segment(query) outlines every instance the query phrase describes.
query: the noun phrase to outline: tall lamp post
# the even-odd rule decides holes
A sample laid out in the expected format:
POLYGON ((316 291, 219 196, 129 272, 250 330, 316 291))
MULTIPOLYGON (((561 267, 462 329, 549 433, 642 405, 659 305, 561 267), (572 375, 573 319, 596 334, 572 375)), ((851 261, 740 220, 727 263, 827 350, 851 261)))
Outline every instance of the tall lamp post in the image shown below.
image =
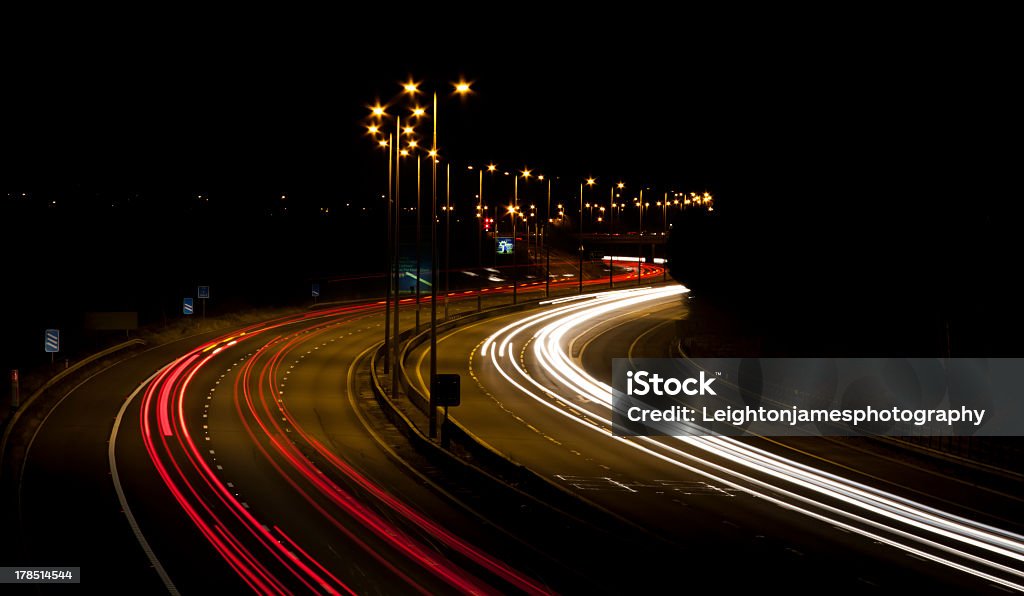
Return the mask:
MULTIPOLYGON (((516 267, 517 261, 515 254, 517 251, 515 245, 517 237, 513 231, 513 243, 514 281, 513 283, 514 291, 513 295, 515 304, 516 288, 518 284, 518 272, 516 267)), ((521 216, 520 213, 518 192, 517 175, 516 180, 514 197, 515 203, 515 212, 513 215, 513 230, 515 230, 515 223, 517 218, 521 216)), ((529 264, 529 221, 524 217, 526 221, 527 260, 529 264)), ((524 184, 531 176, 531 170, 525 167, 520 173, 524 180, 524 184)))
MULTIPOLYGON (((392 194, 393 138, 389 132, 388 137, 377 140, 378 147, 387 151, 387 193, 385 197, 386 201, 386 226, 387 232, 385 277, 386 287, 386 299, 384 341, 384 370, 386 374, 389 369, 389 341, 388 324, 390 320, 390 299, 392 282, 391 273, 391 232, 392 194)), ((377 134, 383 134, 381 120, 387 116, 384 108, 379 103, 370 108, 373 122, 367 126, 367 133, 376 139, 377 134)))
POLYGON ((663 233, 662 244, 664 249, 663 254, 665 258, 662 264, 663 272, 663 282, 667 281, 667 248, 668 212, 668 193, 665 192, 662 204, 663 208, 663 233))
MULTIPOLYGON (((482 263, 483 225, 483 220, 486 219, 486 208, 483 202, 483 187, 482 183, 483 177, 483 170, 480 168, 479 175, 477 217, 479 218, 478 225, 478 270, 478 290, 477 295, 478 307, 478 311, 482 310, 482 298, 483 284, 482 263)), ((492 174, 498 169, 494 163, 487 165, 487 173, 492 174)))
POLYGON ((547 199, 546 218, 544 230, 544 243, 546 264, 545 271, 546 280, 545 281, 545 297, 550 298, 550 239, 551 205, 551 178, 549 177, 547 183, 547 199))
MULTIPOLYGON (((580 203, 579 216, 580 220, 579 233, 579 245, 578 249, 579 255, 579 283, 578 290, 580 294, 582 294, 583 288, 583 268, 584 256, 583 233, 583 184, 581 181, 580 188, 580 203)), ((586 179, 586 184, 591 187, 595 184, 596 180, 592 177, 586 179)))
POLYGON ((430 215, 431 239, 431 315, 430 338, 430 381, 428 402, 429 432, 429 437, 434 438, 437 434, 436 410, 437 404, 434 388, 437 372, 437 364, 436 351, 437 287, 438 283, 437 268, 438 261, 437 240, 437 165, 438 161, 437 142, 437 94, 433 93, 433 123, 432 148, 429 154, 431 158, 432 172, 432 199, 430 215))
MULTIPOLYGON (((610 195, 609 232, 609 240, 611 241, 614 220, 615 198, 615 189, 621 190, 625 188, 625 184, 620 181, 619 183, 610 189, 610 195)), ((609 245, 610 249, 609 262, 609 290, 613 289, 614 285, 614 246, 610 241, 609 245)))
POLYGON ((394 154, 393 134, 389 134, 386 146, 388 150, 388 190, 386 219, 387 237, 387 264, 385 276, 386 288, 384 339, 384 373, 388 374, 390 370, 390 344, 389 329, 391 317, 392 271, 393 261, 392 248, 393 234, 392 223, 393 197, 392 193, 393 183, 392 177, 394 154))
MULTIPOLYGON (((437 245, 437 166, 438 160, 437 137, 438 116, 437 103, 437 92, 433 96, 433 109, 432 113, 433 121, 432 148, 429 154, 432 159, 432 198, 431 221, 432 258, 431 313, 430 348, 430 381, 428 405, 429 409, 429 437, 434 439, 437 435, 437 420, 436 411, 438 406, 434 388, 437 375, 437 267, 438 262, 437 245)), ((464 81, 454 84, 456 94, 465 95, 471 92, 470 84, 464 81)))
MULTIPOLYGON (((393 149, 396 153, 395 158, 395 177, 394 188, 395 192, 393 230, 392 236, 394 241, 393 260, 394 311, 392 323, 391 355, 391 372, 392 398, 397 397, 398 389, 400 344, 399 340, 400 332, 401 272, 401 260, 400 228, 401 216, 400 189, 400 168, 401 158, 410 156, 410 152, 416 145, 416 141, 412 137, 415 132, 414 126, 407 126, 403 129, 401 125, 401 116, 397 116, 395 137, 396 143, 393 149), (409 149, 400 149, 399 146, 402 133, 410 137, 409 149)), ((418 83, 411 80, 403 85, 404 93, 414 97, 419 92, 418 83)), ((413 107, 413 117, 421 117, 424 113, 421 107, 413 107)), ((385 345, 385 352, 389 346, 385 345)))
POLYGON ((450 163, 446 163, 446 203, 444 209, 446 215, 445 220, 445 266, 444 275, 445 281, 444 294, 444 320, 447 321, 449 317, 450 274, 450 220, 452 208, 451 203, 451 172, 450 163))
POLYGON ((642 242, 643 230, 643 216, 644 208, 643 187, 640 190, 639 205, 638 242, 638 256, 637 279, 637 286, 641 285, 642 259, 643 246, 642 242))
POLYGON ((513 304, 517 304, 517 289, 518 283, 516 263, 517 264, 516 229, 516 216, 518 209, 518 173, 514 177, 514 187, 513 204, 509 209, 512 220, 512 253, 513 261, 512 268, 513 304))
MULTIPOLYGON (((411 154, 416 145, 414 140, 410 141, 408 149, 399 149, 403 129, 396 127, 396 134, 378 141, 380 147, 388 150, 387 229, 387 253, 384 340, 384 371, 396 377, 399 322, 397 315, 400 301, 400 278, 398 234, 400 219, 400 207, 397 203, 398 179, 399 166, 394 161, 411 154), (395 296, 395 318, 392 325, 391 312, 391 297, 393 292, 395 296), (395 187, 395 196, 391 195, 393 182, 395 187)), ((436 231, 437 197, 437 123, 438 119, 437 96, 435 91, 432 105, 433 131, 430 155, 432 161, 431 180, 432 207, 431 212, 431 253, 432 257, 431 310, 431 341, 430 364, 432 389, 436 376, 436 297, 438 260, 436 231)), ((419 312, 421 275, 419 254, 421 226, 420 221, 420 168, 418 159, 417 168, 417 273, 416 278, 417 330, 419 326, 419 312)), ((371 135, 383 134, 379 121, 387 116, 384 108, 379 103, 371 108, 371 114, 374 119, 368 130, 371 135)), ((436 400, 431 388, 430 395, 430 437, 436 437, 436 400)), ((463 96, 471 92, 470 83, 461 80, 454 84, 454 94, 463 96)), ((414 97, 420 92, 418 83, 411 80, 402 85, 404 93, 414 97)), ((416 119, 426 116, 427 109, 415 105, 411 113, 416 119)), ((411 135, 413 127, 408 127, 404 132, 411 135)))
MULTIPOLYGON (((397 393, 399 370, 399 317, 400 295, 400 208, 400 166, 402 155, 396 142, 394 149, 396 153, 395 159, 394 206, 393 239, 394 243, 393 280, 395 303, 393 317, 393 332, 391 344, 392 353, 391 364, 392 397, 397 397, 397 393)), ((396 139, 401 139, 401 116, 396 116, 396 139)))
MULTIPOLYGON (((421 157, 417 153, 416 166, 417 170, 416 193, 416 245, 415 249, 416 269, 415 292, 415 302, 416 306, 415 315, 415 328, 417 335, 420 328, 420 299, 421 277, 421 220, 421 157)), ((415 141, 411 141, 410 145, 414 147, 415 141)))
POLYGON ((482 280, 479 271, 482 267, 483 218, 483 207, 482 188, 483 170, 481 167, 478 171, 478 191, 477 196, 478 200, 478 204, 476 208, 476 213, 478 265, 478 288, 477 295, 478 311, 482 310, 482 280))

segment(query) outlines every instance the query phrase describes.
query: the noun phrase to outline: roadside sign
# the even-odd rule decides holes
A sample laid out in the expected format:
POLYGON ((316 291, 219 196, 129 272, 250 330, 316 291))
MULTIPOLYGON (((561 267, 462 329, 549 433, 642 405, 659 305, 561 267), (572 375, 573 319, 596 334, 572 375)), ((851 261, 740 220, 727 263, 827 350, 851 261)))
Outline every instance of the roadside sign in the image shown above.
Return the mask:
POLYGON ((48 329, 45 331, 44 342, 44 348, 46 353, 54 353, 59 352, 59 339, 60 333, 59 329, 48 329))
POLYGON ((436 393, 435 398, 437 404, 441 406, 456 406, 460 405, 460 374, 445 374, 437 373, 435 379, 432 389, 436 393))
POLYGON ((210 299, 210 290, 209 286, 202 285, 198 287, 198 298, 203 299, 210 299))
POLYGON ((512 254, 514 247, 514 239, 511 237, 499 237, 497 240, 497 254, 512 254))
POLYGON ((185 297, 183 301, 183 315, 192 315, 194 311, 193 298, 189 297, 185 297))
POLYGON ((312 283, 312 297, 316 298, 320 296, 320 287, 319 283, 312 283))

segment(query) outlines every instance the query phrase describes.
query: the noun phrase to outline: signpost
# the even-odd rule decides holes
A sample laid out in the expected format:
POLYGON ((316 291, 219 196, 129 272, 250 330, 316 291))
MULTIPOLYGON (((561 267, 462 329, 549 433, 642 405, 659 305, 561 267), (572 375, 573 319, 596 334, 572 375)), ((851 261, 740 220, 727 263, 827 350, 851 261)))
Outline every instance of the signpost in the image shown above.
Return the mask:
POLYGON ((316 304, 317 299, 320 295, 320 284, 316 282, 312 283, 311 294, 314 300, 314 304, 316 304))
POLYGON ((210 290, 209 286, 201 285, 198 288, 198 298, 202 300, 202 316, 205 321, 205 309, 206 301, 210 296, 210 290))
POLYGON ((11 406, 16 410, 20 405, 19 379, 18 369, 11 369, 11 406))
POLYGON ((59 329, 46 329, 44 336, 44 351, 51 354, 51 365, 54 360, 53 354, 59 352, 60 346, 60 333, 59 329))
POLYGON ((514 238, 510 237, 498 237, 497 240, 497 254, 513 254, 514 248, 514 238))
POLYGON ((183 300, 183 315, 192 315, 194 311, 193 298, 189 297, 185 297, 183 300))
MULTIPOLYGON (((450 437, 448 422, 448 410, 450 406, 457 406, 461 404, 460 389, 460 374, 444 374, 438 373, 435 376, 431 389, 431 395, 436 397, 436 403, 444 407, 444 414, 441 437, 443 447, 447 448, 450 437)), ((434 416, 434 411, 430 413, 434 416)))

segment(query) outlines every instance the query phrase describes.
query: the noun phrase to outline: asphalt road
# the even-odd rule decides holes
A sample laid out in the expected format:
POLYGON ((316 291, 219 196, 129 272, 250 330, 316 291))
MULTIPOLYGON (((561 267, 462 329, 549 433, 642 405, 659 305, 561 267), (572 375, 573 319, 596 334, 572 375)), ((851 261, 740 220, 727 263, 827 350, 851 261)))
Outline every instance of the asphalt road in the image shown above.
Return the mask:
MULTIPOLYGON (((752 587, 775 586, 791 591, 872 590, 1003 591, 991 582, 927 560, 935 552, 922 548, 918 553, 888 544, 891 536, 871 523, 887 529, 886 521, 867 513, 856 524, 829 510, 847 507, 839 498, 803 493, 761 471, 739 470, 731 455, 711 453, 688 446, 645 444, 639 450, 631 440, 613 440, 607 431, 606 414, 538 360, 532 345, 543 325, 539 322, 513 333, 514 324, 533 314, 528 311, 471 324, 446 334, 440 341, 438 371, 464 374, 462 402, 452 416, 492 447, 588 500, 637 523, 672 544, 672 555, 697 572, 684 580, 718 586, 752 587), (482 355, 486 339, 506 327, 507 347, 491 344, 487 356, 482 355), (734 561, 734 572, 721 577, 709 570, 723 570, 734 561)), ((679 295, 604 312, 558 341, 567 355, 588 371, 606 375, 612 357, 673 355, 672 324, 684 314, 685 304, 679 295)), ((423 348, 410 355, 419 370, 419 383, 429 375, 423 348)), ((894 522, 896 533, 908 529, 894 522)), ((569 313, 555 316, 555 321, 565 320, 569 313)))
MULTIPOLYGON (((186 593, 292 590, 331 589, 372 593, 465 591, 477 582, 500 589, 543 590, 545 585, 503 564, 499 557, 516 558, 522 547, 462 508, 394 456, 398 437, 384 435, 365 419, 377 405, 358 402, 359 391, 348 383, 357 358, 382 337, 380 305, 327 308, 295 322, 251 326, 245 338, 236 333, 209 333, 146 350, 94 375, 69 391, 51 412, 34 437, 19 482, 20 505, 7 543, 13 564, 82 566, 84 585, 112 591, 152 593, 170 589, 186 593), (497 557, 474 547, 484 543, 497 557)), ((474 292, 450 296, 453 312, 476 307, 474 292)), ((535 280, 519 290, 525 300, 542 292, 544 283, 535 280)), ((491 288, 485 302, 508 302, 508 288, 491 288)), ((563 292, 574 291, 574 279, 552 286, 563 292)), ((413 320, 407 303, 403 309, 403 327, 413 320)), ((549 573, 551 554, 535 574, 549 573)))
MULTIPOLYGON (((111 482, 107 445, 116 416, 126 397, 152 373, 183 351, 209 339, 210 333, 150 349, 108 368, 69 391, 39 429, 28 452, 20 485, 19 530, 9 535, 18 545, 13 551, 16 565, 61 565, 82 567, 82 584, 105 591, 159 593, 164 588, 131 530, 111 482)), ((184 522, 141 452, 132 452, 129 438, 124 438, 121 447, 127 447, 121 455, 125 484, 141 517, 158 521, 152 533, 164 542, 189 545, 189 566, 206 568, 209 579, 231 586, 233 578, 223 573, 215 553, 206 547, 198 533, 184 522)), ((48 590, 61 590, 67 586, 50 586, 48 590)), ((169 552, 163 556, 169 563, 173 558, 169 552)))
MULTIPOLYGON (((141 352, 89 378, 67 394, 42 425, 28 453, 22 484, 16 564, 82 566, 84 585, 117 592, 247 592, 287 593, 612 592, 655 589, 665 585, 751 587, 777 584, 791 591, 933 589, 985 590, 993 585, 798 511, 799 501, 776 491, 751 491, 730 481, 709 480, 708 469, 735 466, 729 458, 689 451, 699 462, 687 468, 567 420, 564 403, 532 399, 479 352, 483 339, 534 311, 469 324, 442 337, 439 371, 462 371, 478 382, 463 382, 463 404, 454 412, 457 419, 498 449, 588 501, 639 526, 651 549, 637 547, 631 539, 555 527, 540 530, 484 519, 470 497, 410 464, 404 440, 385 423, 367 389, 362 359, 384 334, 379 303, 333 307, 228 333, 202 335, 141 352)), ((563 341, 582 367, 601 378, 611 357, 672 355, 675 322, 685 305, 676 296, 608 312, 563 341)), ((956 503, 968 515, 983 507, 997 526, 1014 521, 1014 499, 994 493, 973 504, 964 498, 972 491, 931 494, 938 505, 956 503)), ((557 392, 563 383, 532 356, 526 332, 512 343, 525 372, 557 392)), ((843 447, 828 455, 833 472, 865 464, 843 447)), ((452 312, 474 309, 475 294, 451 296, 452 312)), ((890 461, 878 477, 886 481, 899 466, 890 461)), ((571 396, 583 412, 592 407, 583 396, 571 396)), ((520 290, 526 298, 544 287, 536 283, 520 290)), ((403 307, 403 329, 413 321, 408 305, 403 307)), ((423 350, 412 353, 424 375, 423 350)), ((589 421, 600 425, 600 411, 593 410, 589 421)), ((571 280, 562 293, 571 299, 571 280)))

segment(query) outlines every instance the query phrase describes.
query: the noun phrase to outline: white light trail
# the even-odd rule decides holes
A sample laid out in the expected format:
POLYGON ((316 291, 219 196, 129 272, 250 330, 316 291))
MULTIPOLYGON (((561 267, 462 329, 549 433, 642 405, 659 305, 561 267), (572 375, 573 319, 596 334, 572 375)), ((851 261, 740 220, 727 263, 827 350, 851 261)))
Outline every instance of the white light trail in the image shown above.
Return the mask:
POLYGON ((582 303, 550 304, 555 307, 507 325, 486 339, 480 356, 487 358, 489 346, 498 345, 498 350, 490 349, 490 360, 502 377, 533 400, 602 435, 658 459, 803 514, 1008 588, 1023 591, 1024 571, 1011 565, 1024 563, 1024 536, 954 515, 914 501, 777 455, 728 437, 667 437, 662 440, 650 437, 623 438, 611 435, 612 388, 589 375, 566 351, 568 339, 590 328, 592 321, 605 319, 611 312, 687 293, 682 285, 658 288, 640 288, 593 294, 593 299, 582 303), (546 384, 524 370, 512 350, 513 338, 531 331, 532 354, 551 383, 546 384), (700 452, 730 462, 729 466, 716 463, 700 452))

